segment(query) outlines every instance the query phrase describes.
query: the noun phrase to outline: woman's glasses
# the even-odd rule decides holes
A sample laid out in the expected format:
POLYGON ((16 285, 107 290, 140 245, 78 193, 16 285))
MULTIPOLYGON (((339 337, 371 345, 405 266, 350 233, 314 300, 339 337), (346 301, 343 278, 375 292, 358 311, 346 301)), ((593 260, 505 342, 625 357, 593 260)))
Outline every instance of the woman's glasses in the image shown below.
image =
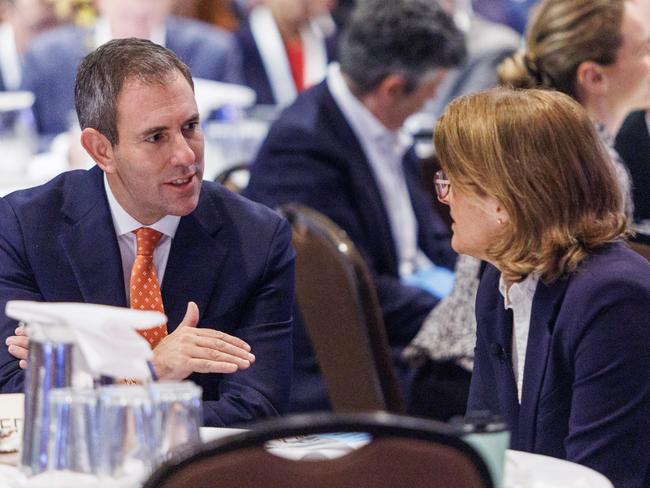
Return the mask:
POLYGON ((451 184, 442 170, 440 170, 435 172, 434 179, 434 184, 438 200, 443 203, 448 203, 447 199, 450 190, 451 184))

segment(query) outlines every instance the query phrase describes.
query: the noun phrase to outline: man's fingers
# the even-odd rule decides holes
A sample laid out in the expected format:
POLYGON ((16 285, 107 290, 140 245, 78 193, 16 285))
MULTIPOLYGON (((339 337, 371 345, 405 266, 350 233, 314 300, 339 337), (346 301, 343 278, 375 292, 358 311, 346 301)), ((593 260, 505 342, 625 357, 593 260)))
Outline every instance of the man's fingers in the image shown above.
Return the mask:
POLYGON ((11 336, 6 339, 6 345, 11 346, 16 346, 27 349, 29 345, 29 339, 25 336, 11 336))
POLYGON ((236 372, 240 368, 235 364, 228 362, 213 361, 208 359, 196 359, 194 358, 189 360, 189 366, 194 372, 203 373, 216 373, 227 374, 236 372))
POLYGON ((28 357, 28 349, 26 348, 21 347, 13 345, 8 346, 8 352, 13 356, 18 359, 22 360, 26 360, 28 357))
POLYGON ((251 363, 255 361, 255 356, 251 353, 241 347, 232 344, 220 339, 215 339, 208 337, 197 336, 195 340, 195 345, 201 348, 208 349, 218 353, 219 352, 234 356, 247 361, 251 363))
POLYGON ((196 327, 198 323, 199 319, 199 312, 198 307, 195 302, 190 301, 187 306, 186 313, 178 328, 187 327, 196 327))
POLYGON ((26 369, 27 367, 27 361, 25 360, 20 360, 19 363, 19 367, 22 369, 26 369))
POLYGON ((251 351, 250 345, 244 341, 234 336, 232 336, 223 332, 205 328, 196 328, 195 331, 196 335, 204 338, 208 338, 216 340, 220 340, 233 345, 246 351, 251 351))
POLYGON ((217 362, 222 362, 235 364, 238 368, 243 369, 248 368, 255 358, 251 355, 247 358, 243 358, 238 355, 231 354, 223 350, 217 350, 212 348, 198 347, 193 347, 191 351, 188 351, 188 356, 192 359, 204 359, 217 362))
POLYGON ((23 326, 18 326, 15 330, 16 337, 17 336, 27 336, 27 332, 25 327, 23 326))

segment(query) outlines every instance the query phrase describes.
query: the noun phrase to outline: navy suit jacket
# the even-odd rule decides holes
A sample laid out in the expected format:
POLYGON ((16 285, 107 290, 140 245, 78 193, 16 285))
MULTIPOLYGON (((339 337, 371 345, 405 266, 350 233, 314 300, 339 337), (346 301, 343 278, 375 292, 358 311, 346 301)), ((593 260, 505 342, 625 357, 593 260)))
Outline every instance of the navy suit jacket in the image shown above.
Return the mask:
POLYGON ((639 221, 650 219, 650 136, 645 118, 647 114, 643 111, 631 113, 625 121, 616 138, 615 148, 630 171, 632 182, 632 194, 634 205, 634 220, 639 221))
POLYGON ((548 286, 540 281, 534 295, 524 373, 521 404, 519 404, 511 359, 512 313, 504 308, 504 300, 497 288, 500 274, 496 268, 488 265, 480 284, 477 297, 477 340, 474 366, 467 411, 488 410, 503 416, 510 426, 513 448, 570 460, 598 470, 610 479, 617 488, 650 487, 650 263, 620 243, 615 243, 589 257, 571 278, 558 280, 548 286))
MULTIPOLYGON (((386 209, 369 163, 354 133, 330 94, 325 81, 299 95, 296 101, 284 111, 272 127, 252 167, 251 177, 244 195, 273 207, 289 202, 299 202, 324 213, 347 232, 364 257, 374 278, 390 343, 397 350, 410 342, 437 300, 427 292, 401 283, 398 273, 398 257, 386 209)), ((432 196, 424 189, 419 166, 411 151, 404 160, 405 175, 418 225, 418 244, 434 263, 452 268, 456 257, 450 247, 448 229, 433 209, 432 196)), ((295 370, 292 408, 296 410, 327 407, 324 388, 317 374, 317 367, 304 330, 296 325, 294 341, 295 370)))
MULTIPOLYGON (((233 82, 242 83, 255 91, 257 96, 256 104, 277 104, 256 42, 248 22, 244 22, 234 34, 235 40, 238 45, 241 56, 241 67, 239 73, 231 73, 229 79, 233 82)), ((328 62, 335 61, 336 49, 336 35, 328 37, 325 41, 325 44, 328 62)))
MULTIPOLYGON (((196 301, 200 311, 200 327, 214 328, 239 337, 250 344, 257 361, 249 368, 231 375, 193 374, 188 378, 203 387, 205 425, 222 426, 284 413, 288 404, 292 363, 291 340, 291 320, 293 296, 293 252, 290 246, 290 229, 287 223, 269 210, 233 194, 213 183, 204 183, 196 210, 181 219, 172 244, 162 286, 162 295, 170 333, 176 328, 184 316, 188 300, 196 301)), ((74 171, 63 174, 41 187, 15 192, 0 200, 0 328, 2 340, 12 334, 17 323, 4 315, 6 301, 13 299, 86 302, 120 306, 127 304, 120 253, 103 184, 102 172, 96 167, 88 171, 74 171)), ((0 387, 3 392, 23 391, 23 372, 5 347, 0 347, 0 387)))
MULTIPOLYGON (((54 135, 67 130, 74 107, 74 86, 77 68, 83 58, 95 48, 94 29, 86 29, 70 25, 66 25, 44 33, 35 39, 25 54, 23 64, 23 88, 35 94, 34 110, 37 128, 40 134, 54 135)), ((229 64, 237 62, 238 52, 230 34, 204 23, 173 17, 169 17, 166 23, 166 46, 188 65, 194 77, 220 81, 224 79, 229 64)))

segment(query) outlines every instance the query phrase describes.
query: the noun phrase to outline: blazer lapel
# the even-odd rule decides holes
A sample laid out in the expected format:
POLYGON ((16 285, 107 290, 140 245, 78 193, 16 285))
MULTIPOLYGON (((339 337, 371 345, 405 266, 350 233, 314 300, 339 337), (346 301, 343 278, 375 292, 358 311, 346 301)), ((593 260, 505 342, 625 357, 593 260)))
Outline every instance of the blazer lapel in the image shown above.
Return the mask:
POLYGON ((202 192, 198 208, 191 214, 182 218, 173 240, 162 286, 162 294, 165 312, 168 317, 168 329, 171 333, 182 320, 185 314, 188 301, 194 301, 198 304, 201 319, 205 312, 218 281, 227 253, 227 246, 216 238, 222 226, 219 210, 206 192, 202 192))
POLYGON ((324 97, 323 102, 325 106, 323 112, 328 119, 328 124, 340 146, 347 151, 346 157, 349 162, 349 169, 352 174, 351 181, 356 182, 355 189, 359 196, 359 202, 363 202, 364 219, 381 225, 381 227, 375 226, 374 231, 383 235, 377 235, 377 241, 382 243, 381 247, 389 249, 388 266, 393 274, 398 275, 398 264, 397 251, 388 216, 378 184, 367 157, 357 137, 345 118, 324 81, 320 86, 324 91, 324 97), (392 244, 386 247, 385 243, 392 244))
POLYGON ((546 369, 552 331, 569 280, 564 279, 547 286, 540 281, 537 287, 533 300, 529 333, 527 344, 519 422, 519 430, 522 434, 519 448, 528 451, 533 450, 535 444, 536 424, 540 394, 546 369))
POLYGON ((88 172, 89 184, 82 187, 66 189, 67 195, 62 210, 70 220, 71 224, 68 230, 57 237, 70 264, 84 302, 120 306, 126 306, 126 299, 120 253, 108 204, 103 186, 102 172, 96 167, 88 172))
POLYGON ((478 321, 484 325, 479 328, 485 336, 485 342, 488 346, 490 359, 495 379, 500 412, 508 423, 511 430, 511 436, 513 440, 517 439, 517 430, 519 414, 519 405, 511 357, 512 319, 512 311, 504 308, 503 299, 499 296, 495 301, 496 307, 486 311, 478 317, 478 321))

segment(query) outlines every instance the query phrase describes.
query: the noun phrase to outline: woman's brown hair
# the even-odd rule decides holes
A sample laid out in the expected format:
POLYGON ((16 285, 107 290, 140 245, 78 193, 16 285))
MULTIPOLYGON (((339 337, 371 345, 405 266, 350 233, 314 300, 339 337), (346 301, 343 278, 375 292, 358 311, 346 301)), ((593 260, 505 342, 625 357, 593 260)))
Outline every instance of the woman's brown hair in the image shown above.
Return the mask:
POLYGON ((498 69, 499 78, 502 84, 515 88, 526 88, 541 87, 559 90, 577 99, 576 73, 581 62, 590 60, 605 65, 613 64, 622 41, 620 31, 623 18, 625 0, 545 0, 540 3, 534 11, 528 25, 525 48, 502 62, 498 69))
POLYGON ((507 281, 519 281, 532 272, 537 272, 546 283, 576 271, 580 263, 600 246, 624 237, 627 231, 626 216, 619 210, 620 190, 607 154, 590 120, 582 107, 567 95, 549 90, 517 90, 498 88, 456 99, 448 106, 437 125, 435 133, 435 145, 443 169, 451 182, 453 191, 492 197, 502 205, 509 217, 501 234, 486 252, 487 258, 500 269, 507 281))

